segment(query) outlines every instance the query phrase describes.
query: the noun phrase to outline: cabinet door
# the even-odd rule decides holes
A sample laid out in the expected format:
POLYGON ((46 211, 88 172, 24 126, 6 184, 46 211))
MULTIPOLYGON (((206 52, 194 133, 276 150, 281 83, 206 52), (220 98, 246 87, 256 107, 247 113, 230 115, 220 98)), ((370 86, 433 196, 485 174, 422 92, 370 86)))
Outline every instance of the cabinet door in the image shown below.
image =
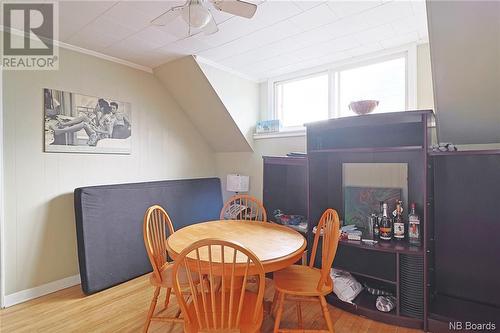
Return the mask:
POLYGON ((500 232, 500 219, 499 215, 500 197, 500 154, 493 155, 450 155, 434 157, 435 209, 435 267, 436 291, 442 294, 468 300, 500 306, 500 289, 497 284, 500 279, 500 263, 498 255, 500 251, 500 243, 498 239, 500 232))

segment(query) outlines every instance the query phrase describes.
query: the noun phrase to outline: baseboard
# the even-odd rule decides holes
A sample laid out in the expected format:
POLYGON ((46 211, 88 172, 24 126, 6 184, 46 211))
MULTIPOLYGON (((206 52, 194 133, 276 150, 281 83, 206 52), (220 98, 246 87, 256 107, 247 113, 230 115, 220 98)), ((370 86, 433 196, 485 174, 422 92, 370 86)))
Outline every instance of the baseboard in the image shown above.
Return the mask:
POLYGON ((32 288, 20 291, 9 295, 5 295, 4 300, 4 307, 9 307, 33 299, 67 288, 76 285, 80 284, 80 275, 75 275, 66 278, 55 281, 42 285, 32 288))

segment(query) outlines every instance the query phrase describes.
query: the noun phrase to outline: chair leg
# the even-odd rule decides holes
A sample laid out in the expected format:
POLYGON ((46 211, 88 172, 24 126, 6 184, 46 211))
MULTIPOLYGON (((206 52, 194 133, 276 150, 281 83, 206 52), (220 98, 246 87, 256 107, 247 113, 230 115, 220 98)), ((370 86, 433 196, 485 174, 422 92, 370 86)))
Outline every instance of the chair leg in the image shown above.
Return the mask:
POLYGON ((164 310, 166 310, 169 304, 171 293, 171 289, 173 288, 167 288, 166 292, 165 301, 164 310))
POLYGON ((155 290, 152 301, 151 302, 147 317, 144 327, 143 332, 146 333, 147 333, 148 330, 151 322, 151 318, 153 317, 154 311, 156 307, 157 302, 161 287, 157 287, 155 290))
POLYGON ((275 290, 271 307, 270 312, 270 313, 273 317, 274 315, 278 301, 279 291, 275 290))
POLYGON ((279 296, 278 302, 278 306, 277 313, 275 318, 274 333, 278 333, 279 329, 280 322, 283 310, 284 303, 285 297, 285 293, 283 292, 281 292, 279 296))
MULTIPOLYGON (((181 306, 178 300, 178 309, 175 315, 175 318, 179 318, 179 317, 181 313, 181 306)), ((183 300, 187 303, 185 304, 189 304, 191 295, 188 294, 185 300, 183 300)), ((182 297, 184 298, 183 294, 182 297)))
POLYGON ((298 300, 296 303, 297 314, 298 324, 298 326, 301 330, 303 327, 302 315, 301 310, 301 304, 298 300))
POLYGON ((330 333, 334 333, 333 322, 332 324, 331 316, 329 312, 327 303, 323 295, 319 296, 320 301, 324 317, 327 324, 328 330, 330 333))

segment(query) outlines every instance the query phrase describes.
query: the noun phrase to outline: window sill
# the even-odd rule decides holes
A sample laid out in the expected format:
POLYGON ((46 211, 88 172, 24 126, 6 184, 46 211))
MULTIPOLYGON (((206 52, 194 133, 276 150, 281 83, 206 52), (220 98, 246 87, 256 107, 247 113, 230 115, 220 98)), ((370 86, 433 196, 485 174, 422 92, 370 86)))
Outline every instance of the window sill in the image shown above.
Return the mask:
POLYGON ((257 140, 258 139, 268 139, 275 138, 296 137, 301 137, 306 135, 306 130, 305 128, 302 128, 298 129, 288 129, 290 130, 283 129, 278 132, 264 133, 258 133, 253 134, 253 138, 257 140))

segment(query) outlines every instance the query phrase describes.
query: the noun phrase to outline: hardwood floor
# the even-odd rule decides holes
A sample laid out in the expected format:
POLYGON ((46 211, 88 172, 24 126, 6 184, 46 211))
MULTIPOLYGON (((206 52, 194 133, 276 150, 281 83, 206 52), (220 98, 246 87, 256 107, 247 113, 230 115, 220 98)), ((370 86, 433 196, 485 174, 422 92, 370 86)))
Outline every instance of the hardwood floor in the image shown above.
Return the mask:
MULTIPOLYGON (((78 285, 22 304, 0 310, 0 332, 4 333, 15 332, 48 332, 52 333, 81 332, 89 333, 98 332, 141 332, 152 295, 153 290, 148 281, 147 276, 143 276, 120 285, 90 296, 85 296, 78 285)), ((380 323, 345 312, 336 308, 330 307, 336 333, 343 333, 369 332, 408 333, 421 331, 397 327, 380 323)), ((315 304, 303 306, 303 318, 306 328, 326 328, 320 307, 315 304)), ((149 332, 183 333, 182 325, 159 322, 152 322, 149 332)), ((281 327, 296 327, 296 313, 295 306, 291 303, 286 303, 281 327)), ((262 332, 272 332, 274 322, 268 315, 263 322, 262 332)), ((273 293, 272 281, 268 281, 268 287, 266 291, 266 299, 271 300, 273 293)), ((168 311, 176 311, 175 298, 173 297, 168 311)))

